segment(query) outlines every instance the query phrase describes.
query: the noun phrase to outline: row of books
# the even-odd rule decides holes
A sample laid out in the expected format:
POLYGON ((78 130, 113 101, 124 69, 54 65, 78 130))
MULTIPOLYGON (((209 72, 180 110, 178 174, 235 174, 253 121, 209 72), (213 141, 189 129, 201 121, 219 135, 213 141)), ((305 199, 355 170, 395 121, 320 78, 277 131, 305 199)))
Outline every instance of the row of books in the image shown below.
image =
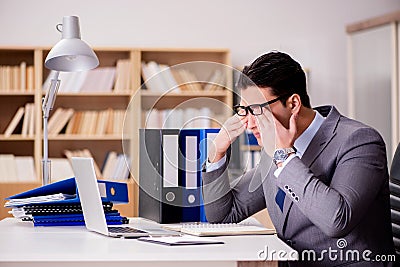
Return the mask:
POLYGON ((34 131, 35 125, 35 107, 34 103, 28 103, 23 107, 21 107, 18 109, 6 128, 4 133, 4 137, 9 137, 14 133, 19 133, 24 137, 28 136, 29 137, 33 137, 35 133, 35 129, 34 131))
POLYGON ((102 174, 103 178, 107 179, 120 180, 126 180, 129 178, 130 168, 130 159, 131 158, 126 155, 112 151, 108 153, 103 165, 102 172, 102 174))
MULTIPOLYGON (((118 60, 115 67, 99 67, 93 70, 77 72, 60 72, 58 78, 60 81, 59 92, 67 93, 88 92, 125 92, 130 90, 131 86, 130 86, 132 75, 132 63, 127 59, 118 60)), ((48 90, 52 79, 54 79, 56 72, 51 71, 43 84, 43 89, 44 91, 48 90)))
POLYGON ((142 77, 145 83, 146 89, 152 92, 159 93, 173 92, 192 91, 196 92, 203 91, 214 91, 223 89, 222 85, 225 83, 225 74, 220 70, 215 70, 207 81, 199 80, 195 73, 187 69, 179 68, 171 68, 167 65, 163 64, 159 64, 153 61, 147 62, 149 63, 142 62, 141 67, 142 77))
POLYGON ((76 111, 71 108, 58 108, 50 118, 48 125, 49 136, 53 135, 53 136, 61 133, 70 134, 100 135, 113 134, 122 134, 123 123, 125 114, 125 110, 115 110, 110 108, 105 110, 76 111))
MULTIPOLYGON (((124 154, 115 152, 116 151, 111 151, 107 153, 107 154, 101 168, 97 164, 94 160, 94 166, 97 177, 101 179, 126 180, 129 178, 130 160, 128 156, 124 154)), ((56 180, 68 178, 73 176, 68 176, 68 172, 73 174, 71 163, 71 157, 93 157, 89 149, 84 149, 82 150, 65 150, 64 153, 67 158, 62 159, 58 159, 59 162, 63 160, 64 162, 62 167, 58 164, 57 168, 59 173, 62 168, 64 175, 62 176, 58 175, 54 175, 56 180)))
POLYGON ((188 108, 184 109, 171 109, 163 110, 153 109, 146 112, 145 116, 145 128, 185 128, 212 128, 213 124, 213 118, 215 118, 215 114, 208 108, 194 109, 196 108, 188 108))
POLYGON ((34 66, 27 66, 27 63, 23 61, 20 65, 10 66, 0 66, 0 92, 34 92, 34 66))
MULTIPOLYGON (((0 182, 32 182, 37 181, 37 174, 33 157, 31 156, 16 156, 12 154, 0 154, 0 182)), ((95 163, 95 169, 97 177, 101 179, 126 180, 129 178, 129 173, 130 161, 128 157, 114 151, 108 152, 100 170, 99 166, 95 163)), ((50 158, 51 162, 51 178, 52 182, 74 177, 74 174, 71 163, 71 157, 93 157, 91 153, 88 149, 83 149, 81 150, 65 150, 64 152, 65 158, 50 158)))
POLYGON ((0 182, 32 182, 37 180, 36 172, 34 164, 34 160, 32 156, 16 156, 12 154, 0 154, 0 182))

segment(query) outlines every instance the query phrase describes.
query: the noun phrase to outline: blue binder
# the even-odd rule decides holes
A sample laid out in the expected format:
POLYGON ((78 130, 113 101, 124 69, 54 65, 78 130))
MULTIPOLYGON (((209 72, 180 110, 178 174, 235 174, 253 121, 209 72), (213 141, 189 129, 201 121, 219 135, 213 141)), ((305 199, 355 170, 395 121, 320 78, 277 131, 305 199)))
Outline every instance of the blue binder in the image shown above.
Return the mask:
MULTIPOLYGON (((33 220, 34 226, 84 226, 85 222, 83 214, 60 214, 58 215, 33 216, 33 220)), ((107 225, 120 225, 124 223, 125 218, 121 216, 118 211, 112 211, 105 214, 107 225)))
POLYGON ((179 133, 180 161, 180 165, 182 193, 182 222, 196 222, 200 221, 201 190, 200 151, 199 152, 200 144, 200 134, 201 130, 183 129, 179 133))
MULTIPOLYGON (((66 179, 33 189, 25 192, 8 197, 6 200, 17 199, 48 195, 61 193, 71 195, 77 195, 73 198, 42 203, 45 204, 59 204, 76 203, 80 203, 79 196, 74 176, 73 178, 66 179)), ((102 199, 103 202, 109 201, 115 203, 129 203, 127 183, 125 183, 110 181, 98 180, 99 187, 103 188, 99 192, 103 192, 102 199)), ((15 207, 23 206, 24 205, 19 205, 15 207)))
MULTIPOLYGON (((220 129, 201 129, 200 132, 200 141, 199 139, 200 145, 199 143, 200 149, 200 164, 202 164, 207 160, 208 154, 208 146, 213 143, 212 142, 218 133, 219 133, 220 129)), ((200 192, 200 221, 203 222, 207 222, 204 206, 204 203, 201 191, 200 192)), ((200 188, 202 188, 201 171, 200 172, 200 188)))
POLYGON ((182 222, 207 222, 202 195, 201 165, 207 160, 208 154, 208 147, 219 131, 219 129, 182 129, 179 134, 180 160, 180 175, 182 190, 182 222), (192 161, 196 158, 196 162, 192 161))

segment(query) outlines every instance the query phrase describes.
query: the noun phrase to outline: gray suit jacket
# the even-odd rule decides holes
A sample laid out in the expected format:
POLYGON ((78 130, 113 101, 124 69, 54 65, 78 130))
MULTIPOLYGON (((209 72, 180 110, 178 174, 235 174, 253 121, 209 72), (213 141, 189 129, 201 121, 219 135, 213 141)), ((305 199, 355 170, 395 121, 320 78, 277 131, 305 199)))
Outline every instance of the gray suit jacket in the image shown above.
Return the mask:
POLYGON ((270 158, 264 152, 258 166, 246 173, 232 185, 229 181, 226 165, 214 171, 203 173, 203 194, 207 219, 212 222, 237 222, 267 207, 279 237, 298 251, 302 260, 313 259, 311 250, 316 251, 316 260, 306 266, 331 266, 353 264, 363 266, 391 266, 389 262, 379 263, 354 262, 358 254, 361 261, 363 251, 370 250, 372 254, 366 253, 368 258, 374 259, 375 255, 394 255, 390 217, 387 162, 385 144, 378 132, 364 124, 342 116, 332 105, 315 108, 320 114, 326 118, 301 159, 295 157, 286 166, 277 179, 273 173, 276 169, 270 158), (274 200, 279 186, 286 194, 282 212, 274 200), (347 250, 358 250, 352 255, 344 256, 347 250), (337 251, 335 260, 335 254, 328 255, 329 249, 337 251), (344 255, 340 261, 340 249, 344 255))

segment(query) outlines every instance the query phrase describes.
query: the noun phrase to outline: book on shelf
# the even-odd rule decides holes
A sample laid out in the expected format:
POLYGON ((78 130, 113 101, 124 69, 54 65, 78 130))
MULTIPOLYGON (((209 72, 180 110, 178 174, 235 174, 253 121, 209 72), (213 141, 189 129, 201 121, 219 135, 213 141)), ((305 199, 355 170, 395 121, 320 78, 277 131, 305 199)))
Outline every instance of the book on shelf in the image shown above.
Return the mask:
POLYGON ((211 76, 208 80, 207 84, 204 87, 204 91, 212 91, 223 90, 225 82, 225 76, 223 72, 221 70, 217 69, 211 74, 211 76))
POLYGON ((141 67, 142 77, 144 81, 146 89, 152 92, 159 93, 161 94, 169 92, 173 92, 178 93, 182 91, 191 91, 195 92, 204 91, 200 81, 196 76, 195 73, 187 69, 177 68, 171 68, 165 64, 160 64, 154 61, 149 61, 148 63, 144 62, 141 63, 141 67))
POLYGON ((176 69, 178 70, 174 70, 175 76, 176 77, 181 77, 178 79, 182 82, 180 84, 186 85, 182 88, 185 91, 190 91, 199 92, 203 90, 203 89, 198 79, 194 73, 188 70, 184 69, 176 69))
POLYGON ((161 93, 159 94, 166 92, 168 89, 165 81, 163 77, 159 74, 161 70, 156 62, 152 61, 151 61, 147 63, 143 62, 141 64, 142 70, 142 76, 146 86, 147 90, 151 91, 152 92, 161 93))
MULTIPOLYGON (((60 81, 59 92, 64 93, 93 92, 104 92, 108 93, 115 92, 124 92, 130 90, 131 68, 131 64, 129 60, 118 60, 116 66, 106 67, 99 67, 93 70, 77 72, 60 72, 58 78, 60 81)), ((42 86, 43 90, 47 91, 50 85, 51 81, 55 76, 56 72, 51 70, 42 86)))
POLYGON ((159 64, 159 67, 163 76, 164 80, 165 80, 168 91, 171 91, 175 93, 179 93, 181 91, 179 86, 174 76, 173 76, 171 68, 167 65, 163 64, 159 64))
POLYGON ((36 174, 34 165, 34 161, 32 156, 16 156, 12 154, 0 154, 0 182, 27 182, 36 180, 36 174))
POLYGON ((63 180, 69 178, 74 177, 74 173, 70 162, 67 158, 50 158, 51 162, 51 178, 52 182, 55 181, 63 180))
POLYGON ((124 180, 128 179, 129 177, 130 161, 129 157, 121 153, 118 153, 114 151, 109 151, 111 152, 108 152, 106 157, 104 163, 103 162, 102 174, 105 179, 124 180))
POLYGON ((169 109, 163 110, 153 109, 146 112, 145 119, 145 124, 146 128, 182 128, 180 127, 189 128, 214 128, 213 121, 209 118, 216 118, 210 108, 205 107, 200 109, 191 108, 181 109, 169 109))
POLYGON ((4 133, 4 137, 10 137, 11 135, 14 131, 20 122, 24 114, 25 109, 24 107, 20 107, 15 114, 7 127, 4 133))
POLYGON ((130 60, 128 59, 118 59, 116 65, 116 69, 115 82, 113 90, 116 92, 125 92, 131 90, 130 85, 132 77, 132 64, 130 60))
POLYGON ((18 65, 12 65, 0 66, 0 92, 32 92, 34 87, 33 88, 34 80, 34 75, 33 66, 27 66, 27 62, 23 61, 18 65))
POLYGON ((73 115, 75 111, 71 108, 66 109, 62 108, 57 108, 57 109, 52 115, 49 119, 48 126, 48 134, 51 135, 58 135, 67 124, 73 115))
POLYGON ((103 135, 105 134, 107 129, 107 125, 110 124, 110 119, 108 118, 112 118, 111 113, 111 109, 109 109, 100 111, 99 112, 96 126, 95 127, 95 135, 103 135))
POLYGON ((54 136, 60 134, 71 134, 94 135, 98 136, 107 135, 113 135, 122 134, 125 110, 114 110, 110 108, 103 110, 96 110, 76 111, 71 108, 62 108, 60 107, 52 114, 49 120, 48 127, 49 135, 54 136))
POLYGON ((20 70, 19 75, 20 73, 19 82, 19 87, 20 91, 27 91, 27 85, 26 81, 27 75, 27 65, 24 61, 20 63, 20 70))
POLYGON ((112 92, 113 87, 115 78, 116 68, 114 67, 101 67, 96 69, 88 71, 85 78, 83 83, 80 88, 79 92, 112 92))
POLYGON ((35 168, 34 164, 34 160, 32 156, 15 156, 15 162, 17 169, 17 173, 18 179, 16 180, 20 181, 29 182, 36 181, 37 177, 35 168))
POLYGON ((26 88, 28 92, 33 92, 35 88, 35 77, 34 72, 35 74, 34 68, 33 66, 29 66, 27 67, 26 84, 26 88))
POLYGON ((21 134, 24 137, 28 137, 26 136, 33 137, 35 124, 34 125, 35 118, 34 113, 35 115, 35 104, 33 103, 27 103, 25 106, 24 110, 25 110, 23 118, 21 134))

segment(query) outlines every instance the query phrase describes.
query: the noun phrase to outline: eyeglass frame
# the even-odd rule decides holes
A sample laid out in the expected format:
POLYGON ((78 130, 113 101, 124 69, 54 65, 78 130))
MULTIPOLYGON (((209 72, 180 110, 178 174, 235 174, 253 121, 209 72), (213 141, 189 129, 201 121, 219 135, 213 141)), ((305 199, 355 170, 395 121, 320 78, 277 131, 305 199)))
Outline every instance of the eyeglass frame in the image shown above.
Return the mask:
POLYGON ((234 112, 239 116, 247 116, 249 113, 253 115, 254 116, 258 116, 263 114, 263 108, 268 105, 272 104, 278 101, 287 96, 290 96, 290 94, 284 94, 282 95, 277 97, 271 100, 261 104, 254 104, 246 106, 238 105, 233 106, 234 112), (253 113, 252 106, 259 106, 261 111, 261 113, 256 115, 253 113), (239 114, 237 110, 239 108, 241 108, 246 111, 246 114, 242 115, 239 114))

